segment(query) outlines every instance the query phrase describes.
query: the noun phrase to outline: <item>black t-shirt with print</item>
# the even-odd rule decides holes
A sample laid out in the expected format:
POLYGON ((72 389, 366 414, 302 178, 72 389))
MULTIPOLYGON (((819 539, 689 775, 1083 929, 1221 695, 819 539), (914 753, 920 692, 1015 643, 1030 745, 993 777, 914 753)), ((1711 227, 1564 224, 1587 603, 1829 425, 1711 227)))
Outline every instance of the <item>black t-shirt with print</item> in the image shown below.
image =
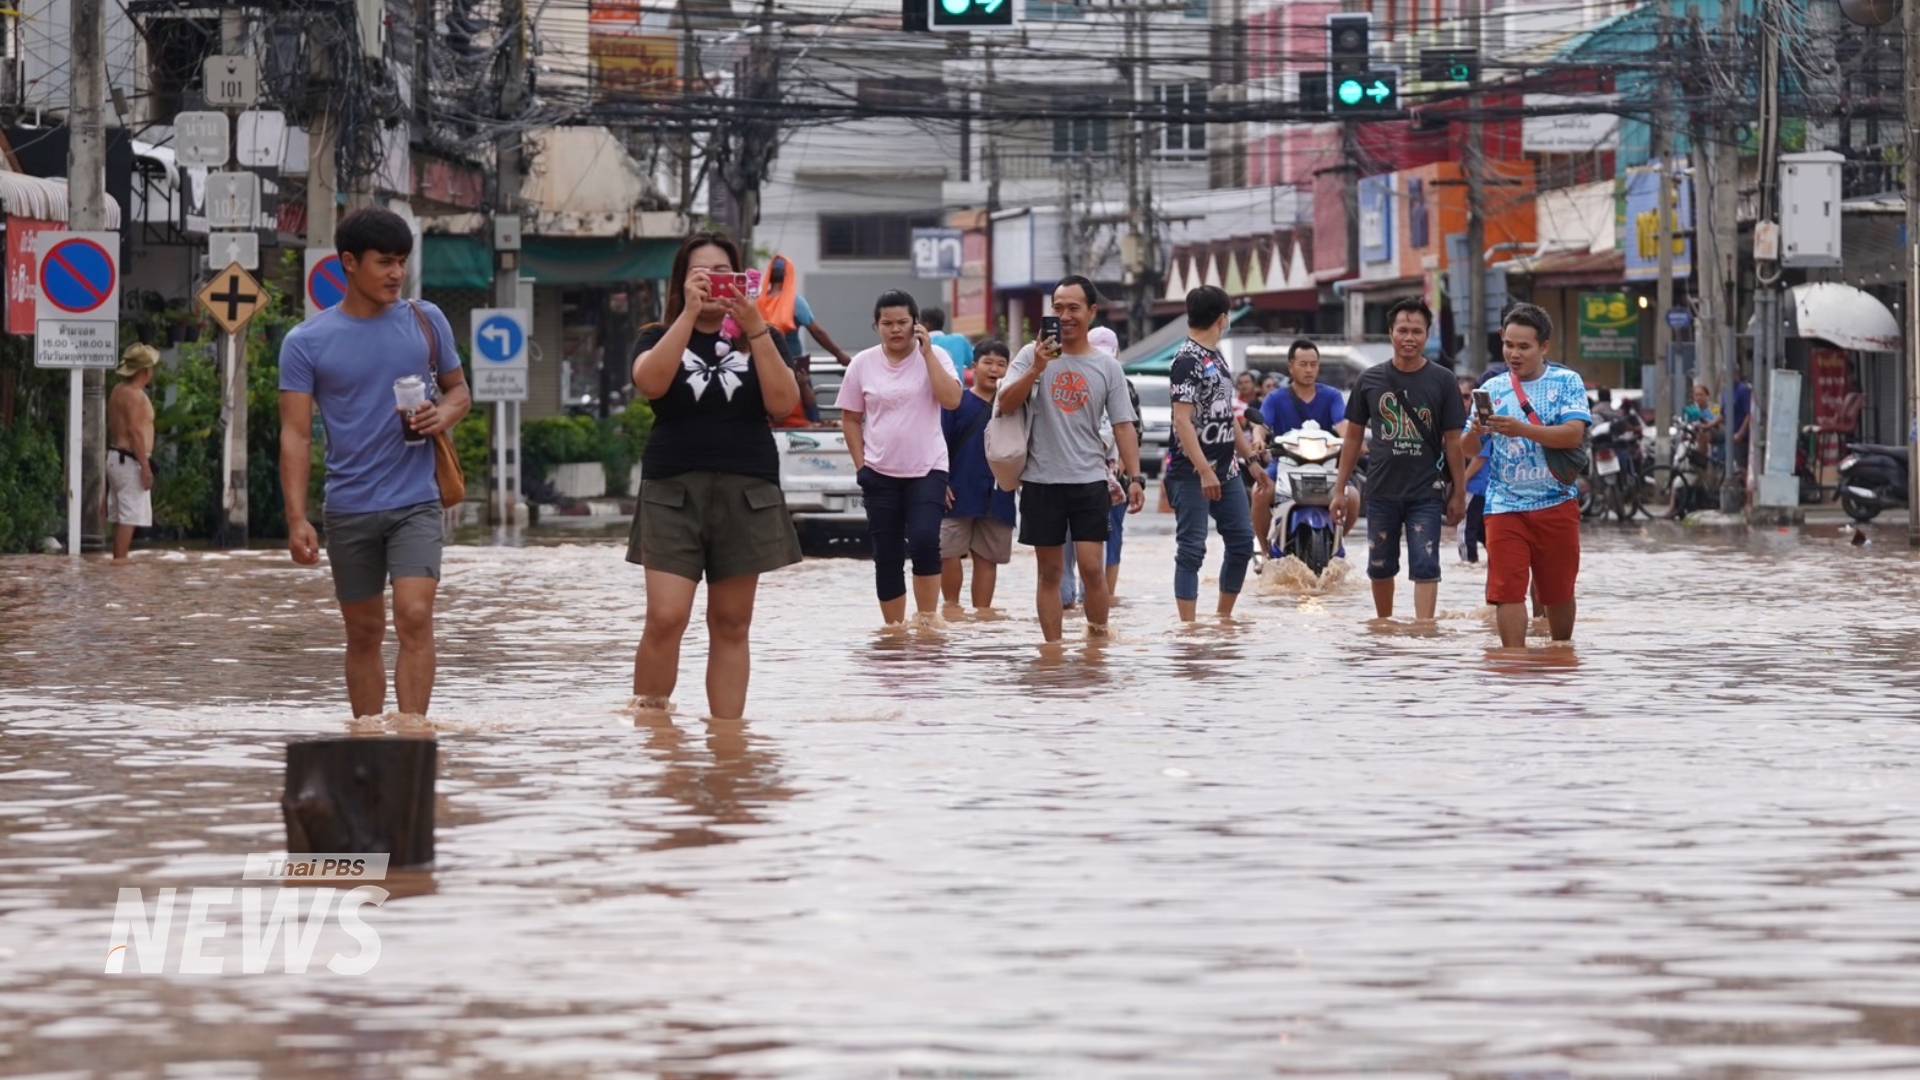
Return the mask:
POLYGON ((1443 366, 1429 361, 1415 373, 1400 372, 1389 360, 1362 372, 1349 398, 1346 417, 1349 422, 1367 426, 1370 432, 1367 498, 1405 501, 1443 497, 1445 470, 1435 464, 1444 461, 1444 441, 1447 431, 1460 431, 1465 425, 1465 411, 1455 376, 1443 366), (1407 413, 1408 405, 1419 412, 1429 439, 1407 413))
MULTIPOLYGON (((779 483, 779 457, 756 371, 746 346, 735 346, 717 334, 694 331, 668 392, 650 402, 656 421, 643 457, 643 477, 664 480, 687 472, 708 471, 745 475, 779 483)), ((641 331, 635 353, 651 349, 664 336, 665 327, 655 326, 641 331)))
MULTIPOLYGON (((1192 405, 1192 419, 1203 456, 1207 459, 1217 479, 1231 479, 1237 472, 1235 415, 1239 408, 1231 375, 1221 354, 1189 338, 1175 355, 1170 372, 1170 395, 1172 403, 1192 405)), ((1194 476, 1195 471, 1176 435, 1172 443, 1166 465, 1167 475, 1175 480, 1194 476)))

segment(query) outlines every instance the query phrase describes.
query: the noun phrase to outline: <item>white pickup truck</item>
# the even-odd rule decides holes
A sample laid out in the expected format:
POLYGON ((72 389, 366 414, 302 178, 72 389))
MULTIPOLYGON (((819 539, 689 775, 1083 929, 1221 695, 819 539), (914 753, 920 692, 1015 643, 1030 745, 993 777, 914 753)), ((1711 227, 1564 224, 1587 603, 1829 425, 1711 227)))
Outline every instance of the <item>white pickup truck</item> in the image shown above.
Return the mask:
POLYGON ((810 533, 827 537, 864 534, 867 524, 861 492, 852 460, 839 425, 839 411, 834 405, 844 371, 831 357, 813 356, 810 372, 823 420, 819 427, 774 429, 774 436, 780 455, 781 484, 790 513, 803 534, 810 533))

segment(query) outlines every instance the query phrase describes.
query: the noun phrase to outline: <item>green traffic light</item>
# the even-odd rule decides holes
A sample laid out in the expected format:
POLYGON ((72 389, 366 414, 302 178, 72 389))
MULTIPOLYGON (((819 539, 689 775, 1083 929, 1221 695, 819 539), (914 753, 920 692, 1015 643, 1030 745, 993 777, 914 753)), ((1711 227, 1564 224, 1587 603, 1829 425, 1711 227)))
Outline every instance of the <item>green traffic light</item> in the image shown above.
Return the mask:
POLYGON ((1351 106, 1360 104, 1364 95, 1364 90, 1360 80, 1350 78, 1342 80, 1337 89, 1337 97, 1341 104, 1351 106))
POLYGON ((972 5, 972 0, 940 0, 941 4, 945 11, 954 16, 964 15, 972 5))
POLYGON ((1450 67, 1448 72, 1450 81, 1463 82, 1471 81, 1472 77, 1471 67, 1464 64, 1455 64, 1450 67))

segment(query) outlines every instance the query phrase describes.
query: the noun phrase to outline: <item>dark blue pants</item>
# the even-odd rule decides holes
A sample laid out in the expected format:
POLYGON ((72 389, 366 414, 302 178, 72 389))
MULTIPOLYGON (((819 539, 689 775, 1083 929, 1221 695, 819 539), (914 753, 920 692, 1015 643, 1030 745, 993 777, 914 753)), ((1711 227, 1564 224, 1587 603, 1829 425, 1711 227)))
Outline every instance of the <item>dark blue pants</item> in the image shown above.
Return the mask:
POLYGON ((903 596, 908 591, 903 567, 910 557, 915 577, 938 577, 942 571, 939 542, 948 480, 947 472, 933 472, 919 478, 898 478, 879 474, 869 467, 861 470, 858 475, 869 525, 878 599, 883 603, 903 596))

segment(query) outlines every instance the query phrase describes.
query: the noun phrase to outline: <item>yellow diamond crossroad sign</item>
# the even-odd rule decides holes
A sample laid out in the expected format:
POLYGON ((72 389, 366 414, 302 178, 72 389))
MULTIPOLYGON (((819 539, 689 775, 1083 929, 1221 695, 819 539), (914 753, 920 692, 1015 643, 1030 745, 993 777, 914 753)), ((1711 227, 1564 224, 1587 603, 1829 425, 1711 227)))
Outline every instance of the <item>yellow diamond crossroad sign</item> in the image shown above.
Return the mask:
POLYGON ((238 334, 265 305, 267 300, 265 293, 251 274, 237 262, 217 273, 197 294, 198 301, 208 311, 227 334, 238 334))

